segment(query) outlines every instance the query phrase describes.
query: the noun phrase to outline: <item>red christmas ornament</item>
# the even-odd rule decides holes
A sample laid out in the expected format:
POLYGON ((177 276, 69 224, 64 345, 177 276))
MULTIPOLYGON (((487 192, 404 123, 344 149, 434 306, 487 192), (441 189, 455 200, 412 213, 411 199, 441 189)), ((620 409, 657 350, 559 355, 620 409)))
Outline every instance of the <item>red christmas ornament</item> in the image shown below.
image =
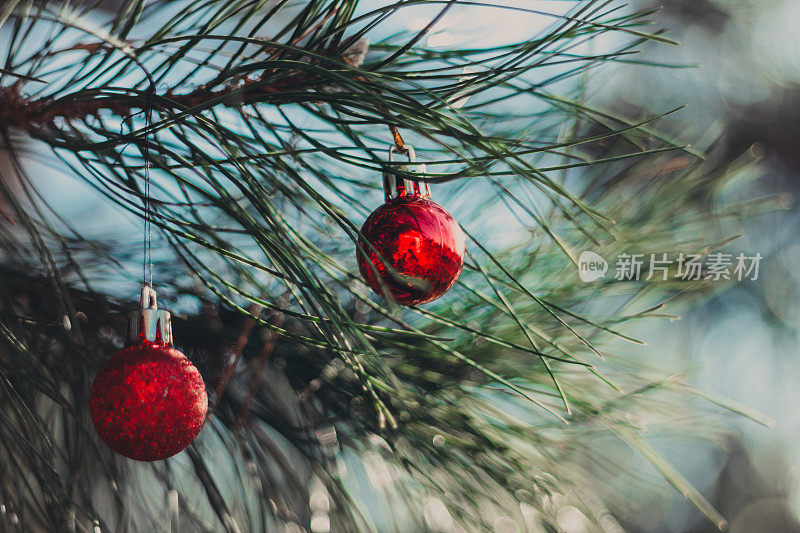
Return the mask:
POLYGON ((172 347, 172 336, 169 312, 157 309, 155 292, 146 285, 142 292, 142 308, 131 315, 128 336, 128 346, 107 361, 96 376, 91 390, 90 401, 91 416, 98 434, 114 451, 126 457, 140 461, 155 461, 173 456, 188 446, 198 434, 205 420, 208 402, 204 382, 198 370, 183 354, 172 347))
MULTIPOLYGON (((376 293, 383 295, 388 291, 396 302, 405 305, 415 305, 429 302, 441 296, 450 289, 458 278, 462 269, 465 246, 464 234, 459 226, 445 209, 431 200, 427 184, 423 184, 422 192, 419 183, 401 179, 394 175, 384 173, 384 183, 386 202, 369 216, 362 227, 359 243, 366 254, 359 252, 357 258, 360 271, 365 280, 376 293)), ((413 161, 413 151, 409 148, 409 159, 413 161)), ((425 171, 421 164, 421 172, 425 171)))

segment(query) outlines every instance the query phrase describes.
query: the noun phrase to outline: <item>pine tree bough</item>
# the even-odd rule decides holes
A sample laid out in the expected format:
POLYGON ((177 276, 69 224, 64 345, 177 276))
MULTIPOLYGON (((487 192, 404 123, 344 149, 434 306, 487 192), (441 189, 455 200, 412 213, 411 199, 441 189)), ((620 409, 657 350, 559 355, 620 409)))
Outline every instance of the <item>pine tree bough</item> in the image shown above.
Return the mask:
MULTIPOLYGON (((58 99, 32 99, 24 96, 21 82, 0 87, 0 130, 10 127, 38 129, 43 126, 55 127, 58 118, 67 122, 81 120, 93 116, 98 117, 101 112, 107 111, 121 117, 127 117, 133 114, 133 109, 145 110, 142 102, 134 103, 125 98, 101 96, 87 100, 75 100, 68 96, 58 99)), ((237 107, 262 101, 270 95, 279 95, 298 90, 305 91, 323 90, 331 85, 331 81, 318 76, 282 70, 258 77, 244 76, 217 89, 201 86, 190 92, 181 95, 173 88, 157 96, 158 104, 181 110, 196 108, 206 108, 216 105, 237 107)), ((334 66, 337 62, 357 68, 363 61, 368 49, 368 39, 362 38, 342 53, 331 58, 329 63, 334 66)), ((359 77, 355 70, 344 70, 339 73, 344 76, 359 77)), ((324 62, 324 56, 308 64, 324 62)))

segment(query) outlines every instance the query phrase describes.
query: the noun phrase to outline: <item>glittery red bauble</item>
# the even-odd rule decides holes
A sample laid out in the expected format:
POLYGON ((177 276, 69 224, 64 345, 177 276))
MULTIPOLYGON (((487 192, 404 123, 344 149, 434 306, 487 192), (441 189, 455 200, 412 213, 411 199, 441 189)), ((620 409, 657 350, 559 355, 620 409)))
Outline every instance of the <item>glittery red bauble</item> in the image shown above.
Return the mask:
POLYGON ((358 252, 359 268, 367 283, 380 295, 384 295, 384 287, 388 289, 395 301, 405 305, 414 305, 429 302, 441 296, 455 283, 462 269, 465 244, 463 232, 446 210, 431 200, 415 195, 397 197, 388 201, 369 216, 360 231, 374 249, 361 238, 359 243, 370 259, 358 252), (381 278, 376 277, 375 270, 381 278))
POLYGON ((198 370, 182 353, 167 345, 142 341, 124 349, 109 359, 100 370, 93 383, 90 399, 91 416, 99 436, 116 452, 129 458, 141 461, 153 461, 167 458, 183 450, 193 441, 204 423, 208 402, 204 382, 198 370))

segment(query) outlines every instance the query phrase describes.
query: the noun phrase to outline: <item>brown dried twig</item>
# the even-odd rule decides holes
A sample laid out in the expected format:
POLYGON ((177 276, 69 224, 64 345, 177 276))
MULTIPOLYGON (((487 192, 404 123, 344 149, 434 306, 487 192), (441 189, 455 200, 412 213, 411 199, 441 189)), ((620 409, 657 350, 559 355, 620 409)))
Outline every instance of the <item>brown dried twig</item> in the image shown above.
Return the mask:
MULTIPOLYGON (((267 339, 265 340, 261 355, 253 370, 249 389, 238 418, 236 427, 237 431, 243 427, 249 413, 255 394, 260 382, 269 359, 275 347, 276 334, 275 330, 270 330, 267 334, 267 339)), ((276 312, 272 321, 272 325, 278 328, 282 325, 284 318, 284 314, 280 312, 276 312)), ((289 293, 287 292, 282 296, 281 307, 285 307, 288 302, 289 293)))

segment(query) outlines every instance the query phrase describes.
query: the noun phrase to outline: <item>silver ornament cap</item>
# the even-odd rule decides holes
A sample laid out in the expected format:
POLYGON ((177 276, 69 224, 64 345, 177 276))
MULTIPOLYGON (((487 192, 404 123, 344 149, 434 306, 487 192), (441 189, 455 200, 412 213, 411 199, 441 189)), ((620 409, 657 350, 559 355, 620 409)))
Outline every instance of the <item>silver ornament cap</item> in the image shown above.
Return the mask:
MULTIPOLYGON (((387 171, 383 173, 383 183, 386 202, 399 197, 412 196, 420 196, 424 198, 430 198, 431 193, 427 182, 420 182, 409 179, 402 178, 395 174, 387 171)), ((415 152, 412 146, 406 144, 404 147, 408 160, 407 164, 402 165, 403 168, 415 167, 415 172, 424 175, 427 171, 425 163, 416 163, 415 158, 415 152)), ((394 162, 394 153, 396 148, 393 144, 389 149, 389 161, 394 162)))
POLYGON ((130 313, 126 343, 130 345, 146 342, 162 344, 171 347, 173 343, 171 320, 171 315, 169 311, 158 309, 156 292, 150 285, 143 285, 141 292, 141 308, 130 313))

